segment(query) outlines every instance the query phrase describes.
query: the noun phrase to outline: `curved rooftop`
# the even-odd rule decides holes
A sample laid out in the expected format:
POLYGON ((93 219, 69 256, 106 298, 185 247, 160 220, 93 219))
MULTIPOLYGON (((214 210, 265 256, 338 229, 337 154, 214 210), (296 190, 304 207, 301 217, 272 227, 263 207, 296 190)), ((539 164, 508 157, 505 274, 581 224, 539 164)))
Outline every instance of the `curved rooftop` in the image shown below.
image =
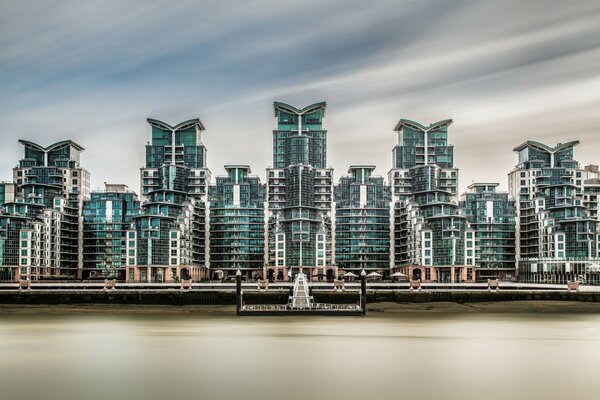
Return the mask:
POLYGON ((206 130, 201 120, 197 118, 184 121, 180 123, 173 126, 157 119, 147 118, 147 122, 152 126, 162 129, 171 131, 175 131, 188 129, 192 127, 195 127, 201 131, 206 130))
POLYGON ((427 131, 433 130, 440 127, 444 126, 448 126, 453 123, 453 120, 451 119, 442 120, 426 126, 414 121, 407 119, 402 119, 395 125, 394 131, 398 132, 404 126, 424 132, 427 131))
POLYGON ((274 116, 276 116, 277 110, 279 110, 290 113, 300 115, 320 110, 322 110, 323 116, 325 116, 326 102, 320 102, 311 104, 300 109, 291 105, 281 102, 274 102, 274 116))
POLYGON ((565 143, 559 143, 555 146, 551 147, 543 143, 537 141, 527 140, 513 149, 513 151, 518 152, 528 147, 532 147, 537 149, 551 153, 554 153, 569 147, 573 147, 580 143, 578 140, 572 141, 565 143))
POLYGON ((57 142, 46 147, 44 147, 36 143, 26 140, 20 140, 18 142, 23 145, 30 148, 41 151, 47 152, 68 146, 73 146, 76 150, 81 151, 86 150, 82 146, 71 140, 65 140, 57 142))
POLYGON ((347 172, 350 173, 355 170, 362 169, 366 169, 371 171, 375 170, 376 166, 375 165, 357 164, 352 164, 354 165, 350 165, 347 172))

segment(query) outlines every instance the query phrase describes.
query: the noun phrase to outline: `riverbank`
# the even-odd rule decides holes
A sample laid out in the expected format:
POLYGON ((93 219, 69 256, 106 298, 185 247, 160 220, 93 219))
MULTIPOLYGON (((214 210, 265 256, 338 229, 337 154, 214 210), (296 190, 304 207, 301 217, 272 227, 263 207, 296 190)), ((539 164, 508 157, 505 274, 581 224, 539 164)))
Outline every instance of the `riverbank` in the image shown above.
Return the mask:
MULTIPOLYGON (((373 303, 368 305, 368 315, 373 314, 399 315, 406 314, 464 314, 487 313, 491 314, 514 313, 537 313, 560 314, 578 313, 583 314, 600 314, 600 303, 569 301, 504 301, 468 303, 442 302, 395 303, 389 302, 373 303)), ((182 306, 160 305, 139 305, 117 304, 113 305, 99 304, 40 305, 0 304, 0 315, 27 315, 94 314, 141 315, 188 314, 235 315, 235 307, 231 305, 188 305, 182 306)))

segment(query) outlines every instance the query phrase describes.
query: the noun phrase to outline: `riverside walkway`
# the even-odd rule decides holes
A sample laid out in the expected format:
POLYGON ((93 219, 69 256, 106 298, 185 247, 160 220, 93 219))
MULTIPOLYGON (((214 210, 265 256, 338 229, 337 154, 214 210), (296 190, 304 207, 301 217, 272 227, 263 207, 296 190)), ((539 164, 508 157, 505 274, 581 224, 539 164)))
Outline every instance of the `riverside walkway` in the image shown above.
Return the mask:
MULTIPOLYGON (((32 281, 29 286, 30 290, 50 292, 57 291, 102 291, 105 287, 105 282, 56 282, 32 281)), ((113 291, 182 291, 181 283, 127 283, 116 281, 113 291)), ((486 290, 488 286, 484 283, 422 283, 420 288, 424 291, 445 292, 470 291, 477 291, 486 290)), ((567 284, 518 283, 514 282, 499 282, 500 290, 519 291, 567 291, 567 284)), ((226 283, 215 281, 208 282, 193 282, 187 290, 200 291, 235 292, 236 283, 226 283)), ((410 287, 408 283, 388 282, 367 282, 368 291, 384 292, 409 291, 410 287)), ((306 285, 315 292, 324 291, 330 291, 334 289, 334 284, 329 282, 309 282, 305 279, 306 285)), ((269 290, 284 290, 288 291, 294 287, 295 283, 283 282, 269 283, 269 290)), ((0 283, 0 292, 19 291, 19 283, 11 282, 9 283, 0 283)), ((580 292, 600 292, 600 286, 586 285, 579 286, 580 292)), ((258 291, 256 282, 242 282, 243 291, 258 291)), ((347 282, 344 285, 346 291, 358 291, 361 283, 347 282)))

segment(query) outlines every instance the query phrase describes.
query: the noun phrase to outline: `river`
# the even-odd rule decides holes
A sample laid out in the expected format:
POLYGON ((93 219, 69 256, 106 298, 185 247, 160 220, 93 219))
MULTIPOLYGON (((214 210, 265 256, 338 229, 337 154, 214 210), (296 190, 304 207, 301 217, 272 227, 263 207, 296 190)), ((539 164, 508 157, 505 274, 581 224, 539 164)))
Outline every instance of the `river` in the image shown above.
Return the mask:
POLYGON ((75 313, 56 315, 0 315, 0 398, 8 400, 29 399, 91 400, 96 399, 367 399, 525 399, 600 399, 600 315, 497 314, 447 315, 440 314, 390 315, 374 313, 364 317, 237 317, 219 313, 127 315, 75 313))

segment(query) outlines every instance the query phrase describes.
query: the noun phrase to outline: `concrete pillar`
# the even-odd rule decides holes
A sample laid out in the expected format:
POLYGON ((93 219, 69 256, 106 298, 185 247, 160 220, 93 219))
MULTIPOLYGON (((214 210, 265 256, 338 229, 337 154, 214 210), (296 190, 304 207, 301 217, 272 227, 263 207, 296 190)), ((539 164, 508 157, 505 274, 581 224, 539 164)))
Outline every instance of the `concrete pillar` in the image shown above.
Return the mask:
POLYGON ((361 283, 360 305, 362 310, 363 317, 365 314, 366 316, 366 307, 367 303, 366 299, 367 295, 366 286, 366 273, 363 269, 360 275, 361 283))
POLYGON ((238 269, 236 273, 236 315, 240 315, 240 312, 242 304, 242 299, 241 278, 241 271, 238 269))

